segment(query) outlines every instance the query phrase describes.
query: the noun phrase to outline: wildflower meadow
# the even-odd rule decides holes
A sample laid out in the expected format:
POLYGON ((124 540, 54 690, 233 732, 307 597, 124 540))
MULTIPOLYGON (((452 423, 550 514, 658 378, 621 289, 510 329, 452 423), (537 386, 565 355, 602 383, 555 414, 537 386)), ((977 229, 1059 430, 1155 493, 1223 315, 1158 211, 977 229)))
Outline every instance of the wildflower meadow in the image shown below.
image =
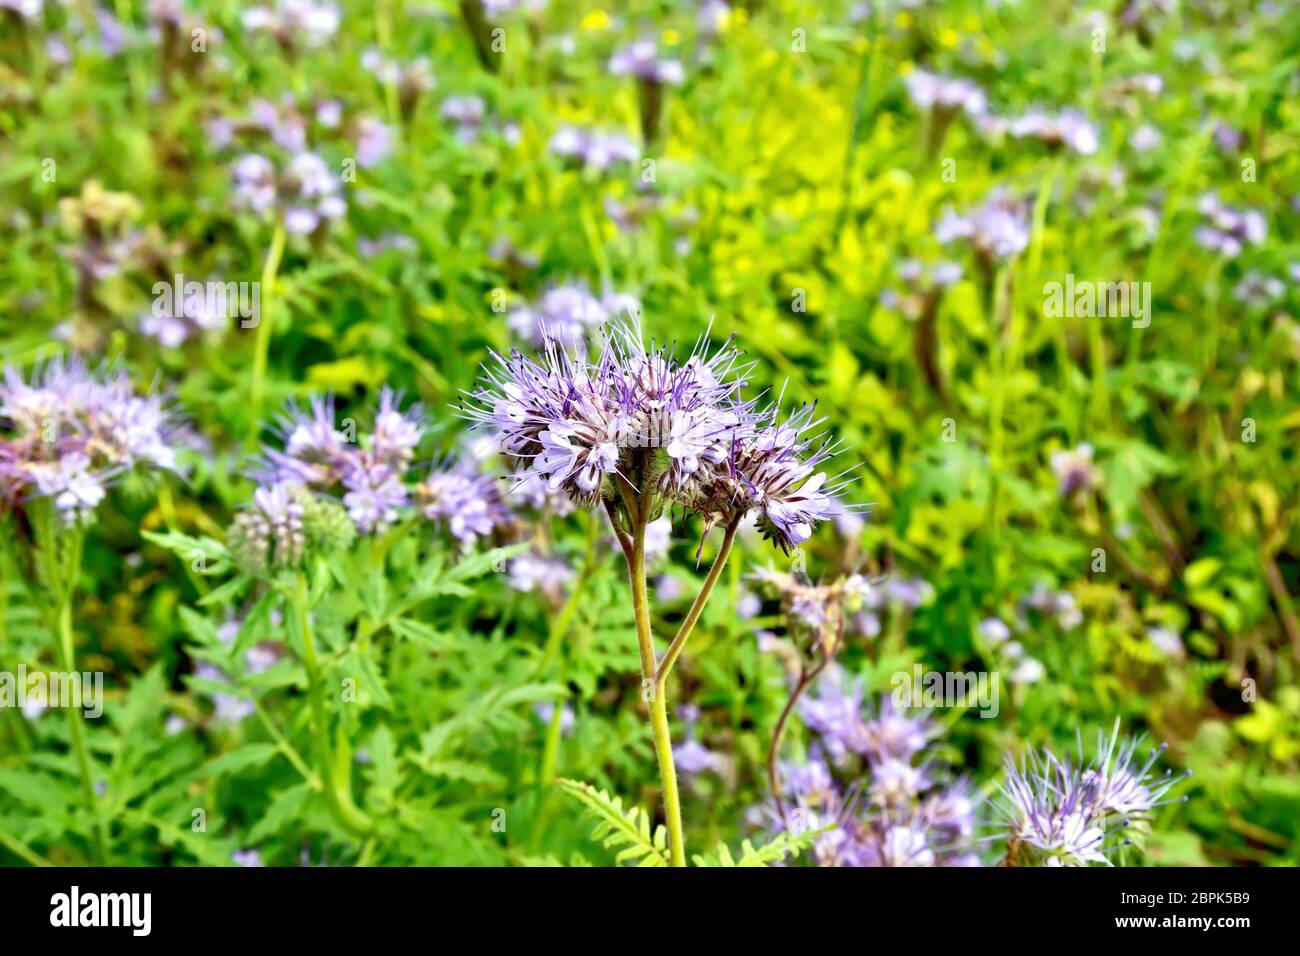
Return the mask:
MULTIPOLYGON (((1300 7, 1292 0, 873 0, 339 0, 0 0, 0 864, 9 867, 1274 867, 1300 864, 1300 319, 1300 7)), ((75 888, 50 914, 51 925, 92 925, 75 888)))

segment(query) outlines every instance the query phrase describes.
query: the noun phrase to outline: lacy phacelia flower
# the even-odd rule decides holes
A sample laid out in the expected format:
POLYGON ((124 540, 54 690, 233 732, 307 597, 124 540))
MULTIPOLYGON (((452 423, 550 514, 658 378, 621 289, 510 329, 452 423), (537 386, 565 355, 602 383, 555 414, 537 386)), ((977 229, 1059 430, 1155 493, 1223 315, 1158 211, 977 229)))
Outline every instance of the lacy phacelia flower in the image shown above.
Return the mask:
POLYGON ((1035 109, 1009 122, 1008 130, 1013 137, 1020 138, 1032 137, 1038 139, 1050 148, 1056 149, 1064 146, 1081 155, 1091 155, 1097 151, 1099 144, 1096 130, 1081 113, 1074 110, 1065 110, 1055 116, 1039 109, 1035 109))
POLYGON ((608 66, 610 73, 619 76, 634 76, 645 81, 667 85, 679 85, 684 79, 684 69, 679 61, 661 57, 656 44, 653 40, 638 40, 616 52, 609 61, 608 66))
POLYGON ((508 358, 494 353, 494 366, 485 369, 485 381, 464 410, 467 417, 492 431, 503 453, 520 462, 516 483, 534 475, 586 507, 605 499, 616 510, 623 492, 658 496, 658 504, 674 503, 704 516, 708 525, 733 522, 754 511, 765 534, 785 549, 807 539, 815 523, 838 510, 817 466, 832 453, 827 442, 816 447, 803 433, 817 424, 809 406, 784 423, 775 422, 775 413, 756 414, 753 402, 740 399, 743 378, 733 377, 738 354, 728 343, 709 356, 701 340, 684 363, 665 349, 645 350, 636 327, 621 322, 600 330, 595 360, 580 350, 568 352, 549 339, 539 361, 513 351, 508 358))
POLYGON ((346 212, 346 204, 342 196, 342 183, 321 157, 313 153, 303 152, 293 157, 282 172, 278 172, 274 163, 265 156, 251 153, 238 157, 233 168, 235 206, 263 215, 274 212, 282 216, 285 228, 290 234, 305 235, 313 233, 324 225, 342 218, 346 212))
POLYGON ((511 559, 508 570, 508 583, 511 588, 524 593, 538 592, 554 605, 559 605, 563 599, 565 587, 573 575, 572 569, 562 560, 530 551, 511 559))
POLYGON ((970 240, 980 258, 990 264, 1012 258, 1024 250, 1028 244, 1030 231, 1028 206, 1003 192, 996 192, 981 205, 963 217, 949 210, 935 227, 935 237, 941 243, 946 245, 958 239, 970 240))
POLYGON ((629 138, 621 133, 571 127, 563 127, 552 136, 549 144, 551 152, 560 157, 571 160, 588 169, 603 172, 620 163, 636 163, 641 154, 640 147, 629 138))
POLYGON ((1088 443, 1082 443, 1074 449, 1056 452, 1051 456, 1050 465, 1057 478, 1061 496, 1069 497, 1079 492, 1085 492, 1092 489, 1096 483, 1098 474, 1093 462, 1093 447, 1088 443))
POLYGON ((1211 192, 1202 196, 1197 206, 1206 222, 1195 231, 1195 239, 1203 248, 1220 253, 1229 259, 1237 257, 1245 247, 1262 243, 1267 236, 1267 222, 1259 211, 1251 209, 1237 209, 1223 204, 1217 195, 1211 192))
POLYGON ((298 567, 309 550, 323 555, 350 546, 356 535, 356 529, 351 518, 337 502, 315 495, 302 485, 282 483, 256 489, 249 507, 236 516, 227 533, 227 547, 240 569, 253 574, 265 574, 298 567))
POLYGON ((318 490, 342 490, 342 501, 360 533, 378 532, 397 520, 399 510, 411 503, 403 481, 411 466, 415 449, 424 433, 419 406, 399 411, 400 395, 386 388, 382 390, 372 432, 357 436, 354 421, 344 420, 345 432, 337 429, 333 398, 316 398, 307 410, 290 405, 281 424, 285 450, 264 449, 264 460, 255 476, 263 484, 296 483, 318 490))
POLYGON ((952 110, 964 110, 974 115, 983 112, 986 105, 986 99, 982 90, 974 84, 962 79, 946 77, 918 69, 908 74, 904 81, 910 97, 920 107, 927 109, 934 107, 952 110))
POLYGON ((416 485, 413 498, 418 509, 424 517, 443 526, 456 541, 471 546, 479 539, 488 537, 512 524, 513 517, 504 499, 500 478, 478 472, 472 466, 458 465, 432 471, 425 480, 416 485))
POLYGON ((288 49, 299 44, 311 48, 323 46, 336 32, 340 23, 340 13, 335 5, 314 0, 280 0, 273 6, 253 7, 242 12, 242 24, 249 33, 266 33, 272 35, 283 48, 288 49))
POLYGON ((640 303, 636 297, 627 294, 607 293, 598 299, 584 284, 555 286, 546 291, 535 305, 514 310, 507 317, 508 326, 516 335, 536 346, 542 346, 550 339, 567 349, 581 347, 610 320, 639 315, 640 303))
POLYGON ((0 393, 0 502, 11 504, 28 495, 52 499, 61 516, 70 523, 88 519, 103 498, 108 481, 119 473, 135 468, 177 471, 178 427, 160 395, 137 395, 125 372, 93 373, 79 360, 55 360, 26 379, 15 368, 5 367, 0 393))
POLYGON ((1109 865, 1106 854, 1121 844, 1110 838, 1135 822, 1142 823, 1151 810, 1167 802, 1166 792, 1186 776, 1150 778, 1150 771, 1163 747, 1153 752, 1145 763, 1139 766, 1133 759, 1139 740, 1120 740, 1118 718, 1109 739, 1099 735, 1098 756, 1089 766, 1058 759, 1049 749, 1023 757, 1018 765, 1008 756, 1006 763, 1006 782, 999 787, 1004 800, 1000 810, 1008 836, 1006 866, 1083 866, 1098 863, 1109 865))

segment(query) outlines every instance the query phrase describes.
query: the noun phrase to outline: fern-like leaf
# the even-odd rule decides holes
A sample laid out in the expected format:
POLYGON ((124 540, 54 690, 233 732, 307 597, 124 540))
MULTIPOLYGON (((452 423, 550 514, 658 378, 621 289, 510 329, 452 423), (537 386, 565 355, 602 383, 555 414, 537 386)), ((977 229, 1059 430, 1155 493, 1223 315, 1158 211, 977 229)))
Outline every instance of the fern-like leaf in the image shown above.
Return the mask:
POLYGON ((608 849, 621 848, 616 855, 616 863, 632 862, 639 866, 664 867, 669 866, 666 829, 661 825, 651 831, 650 815, 642 808, 637 806, 624 810, 621 799, 584 782, 562 779, 557 781, 562 790, 583 804, 589 817, 597 822, 592 835, 608 849))
POLYGON ((747 839, 742 843, 740 859, 735 858, 725 843, 719 843, 717 849, 711 854, 697 855, 693 858, 696 865, 706 867, 766 867, 782 862, 788 856, 793 858, 812 845, 815 839, 829 828, 806 830, 800 833, 783 832, 767 843, 757 848, 747 839))

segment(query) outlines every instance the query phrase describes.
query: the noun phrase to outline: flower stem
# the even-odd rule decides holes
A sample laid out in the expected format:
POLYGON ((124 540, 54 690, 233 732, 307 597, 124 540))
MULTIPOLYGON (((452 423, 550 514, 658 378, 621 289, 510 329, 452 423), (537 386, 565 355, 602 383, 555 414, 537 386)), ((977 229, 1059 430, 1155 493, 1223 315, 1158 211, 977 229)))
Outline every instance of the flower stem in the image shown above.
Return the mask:
MULTIPOLYGON (((62 533, 57 527, 58 517, 50 506, 43 515, 44 531, 42 546, 46 563, 47 584, 55 595, 52 628, 57 636, 61 666, 69 680, 77 673, 72 625, 72 603, 80 570, 84 532, 79 528, 62 533)), ((93 818, 94 860, 101 866, 108 862, 108 837, 106 825, 99 817, 93 774, 82 713, 78 707, 65 707, 71 744, 79 767, 81 787, 88 811, 93 818)))
POLYGON ((336 820, 344 830, 354 837, 364 837, 374 830, 374 822, 352 799, 350 784, 350 767, 339 758, 343 751, 336 753, 331 743, 330 725, 325 705, 324 689, 308 607, 308 588, 306 576, 302 571, 297 571, 289 597, 302 640, 304 663, 309 682, 308 692, 314 718, 320 776, 329 807, 336 820))
POLYGON ((682 867, 686 865, 680 805, 665 694, 656 677, 656 658, 651 630, 645 571, 645 530, 650 507, 643 506, 638 509, 634 520, 632 540, 628 562, 640 654, 643 693, 647 686, 651 691, 650 704, 654 742, 659 767, 665 807, 665 818, 669 836, 672 866, 682 867))
POLYGON ((277 222, 263 267, 260 282, 259 322, 257 328, 250 394, 250 421, 248 439, 248 447, 255 447, 260 431, 260 427, 271 333, 274 322, 273 308, 275 283, 286 241, 286 234, 283 222, 277 222))
POLYGON ((736 517, 726 527, 722 543, 703 584, 672 642, 657 669, 656 675, 658 683, 662 687, 691 634, 729 557, 740 519, 736 517))

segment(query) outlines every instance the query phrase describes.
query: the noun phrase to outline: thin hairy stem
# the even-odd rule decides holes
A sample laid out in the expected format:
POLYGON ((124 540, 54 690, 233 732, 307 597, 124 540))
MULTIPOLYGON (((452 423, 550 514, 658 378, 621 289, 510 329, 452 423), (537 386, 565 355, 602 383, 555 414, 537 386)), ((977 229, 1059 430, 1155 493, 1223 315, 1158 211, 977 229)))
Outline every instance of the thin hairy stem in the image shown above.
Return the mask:
POLYGON ((723 540, 702 586, 657 669, 656 676, 658 684, 662 687, 691 634, 729 557, 740 519, 738 515, 726 527, 723 540))

